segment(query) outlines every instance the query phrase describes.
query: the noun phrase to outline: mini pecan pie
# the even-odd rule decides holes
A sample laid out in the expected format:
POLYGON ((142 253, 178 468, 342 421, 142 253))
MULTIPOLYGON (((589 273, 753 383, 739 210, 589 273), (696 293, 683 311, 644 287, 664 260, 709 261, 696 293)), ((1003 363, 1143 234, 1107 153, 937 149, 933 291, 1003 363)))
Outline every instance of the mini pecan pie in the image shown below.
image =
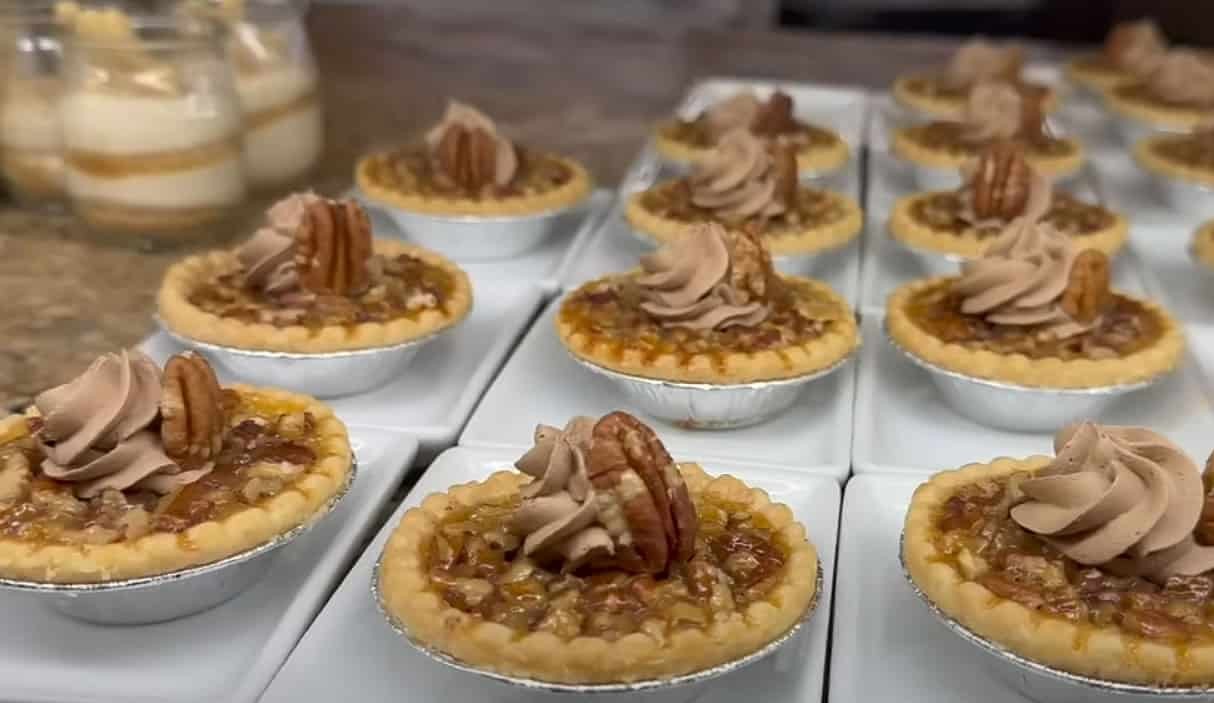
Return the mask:
POLYGON ((844 195, 801 185, 798 178, 795 153, 791 146, 777 146, 773 152, 758 138, 746 130, 737 129, 723 137, 708 159, 694 166, 689 177, 660 183, 629 198, 626 210, 627 220, 641 233, 665 244, 680 239, 695 223, 716 222, 733 227, 754 226, 774 255, 808 254, 844 245, 856 236, 862 227, 862 214, 858 203, 844 195))
POLYGON ((760 100, 752 91, 742 91, 705 109, 700 115, 691 120, 673 119, 659 125, 655 137, 655 149, 666 158, 681 163, 689 164, 707 160, 725 135, 742 128, 770 145, 785 145, 794 149, 798 172, 813 173, 837 170, 846 163, 850 155, 849 147, 839 134, 827 128, 802 121, 794 115, 795 106, 792 97, 780 91, 775 91, 765 100, 760 100))
POLYGON ((964 115, 960 121, 938 121, 898 128, 894 134, 894 151, 901 157, 917 165, 940 169, 960 169, 967 161, 977 158, 983 147, 998 141, 1013 141, 1024 146, 1026 159, 1037 171, 1052 179, 1072 174, 1082 166, 1084 155, 1082 146, 1075 140, 1055 137, 1048 133, 1045 126, 1040 97, 1008 83, 980 83, 969 92, 964 115))
POLYGON ((332 201, 309 193, 289 197, 269 209, 267 225, 235 251, 216 251, 187 258, 169 268, 159 294, 159 315, 172 332, 189 339, 244 349, 308 353, 390 346, 429 336, 460 322, 471 308, 471 288, 465 272, 437 254, 397 241, 374 239, 366 213, 352 200, 332 201))
POLYGON ((797 377, 832 367, 850 355, 859 344, 855 320, 848 304, 826 285, 814 280, 775 273, 764 243, 753 230, 728 230, 714 223, 697 224, 680 240, 641 260, 642 269, 590 281, 569 294, 560 307, 556 322, 559 337, 571 354, 591 364, 625 374, 680 382, 728 384, 797 377))
POLYGON ((352 455, 345 427, 325 406, 308 397, 242 385, 221 390, 206 359, 190 352, 170 358, 163 371, 140 352, 104 355, 77 379, 39 394, 28 414, 0 420, 0 577, 41 582, 71 583, 100 582, 159 574, 212 562, 255 547, 323 515, 352 477, 352 455))
POLYGON ((1214 117, 1214 56, 1193 50, 1175 49, 1165 53, 1150 71, 1138 80, 1120 83, 1105 93, 1106 105, 1116 114, 1164 131, 1185 132, 1214 117))
POLYGON ((484 481, 453 487, 449 493, 432 495, 406 513, 384 549, 377 572, 381 607, 417 644, 446 653, 466 666, 549 682, 588 684, 667 679, 746 657, 787 632, 806 616, 815 600, 819 566, 816 551, 788 508, 731 476, 710 477, 696 464, 675 464, 654 431, 626 412, 614 412, 600 419, 576 417, 564 428, 537 427, 534 446, 515 463, 518 472, 500 471, 484 481))
POLYGON ((1149 429, 1080 424, 1057 433, 1054 458, 1004 459, 937 474, 916 490, 906 517, 902 556, 910 579, 938 609, 981 638, 1041 664, 1076 674, 1112 681, 1157 686, 1214 685, 1214 545, 1214 496, 1210 496, 1210 470, 1203 472, 1179 447, 1149 429))
POLYGON ((941 71, 911 74, 900 77, 894 82, 892 93, 896 100, 904 106, 939 119, 958 119, 962 117, 970 90, 979 83, 989 81, 1003 81, 1015 84, 1025 91, 1040 96, 1044 110, 1053 111, 1058 99, 1051 88, 1022 80, 1023 50, 1016 46, 998 46, 979 39, 966 42, 953 56, 949 64, 941 71))
POLYGON ((1191 250, 1193 256, 1197 262, 1214 271, 1214 221, 1210 221, 1202 225, 1195 233, 1191 250))
POLYGON ((1082 55, 1067 64, 1066 71, 1069 78, 1083 86, 1101 93, 1124 82, 1142 78, 1154 70, 1168 49, 1167 41, 1156 23, 1151 18, 1136 21, 1119 23, 1108 34, 1101 52, 1082 55))
POLYGON ((1110 289, 1108 256, 1092 249, 1081 250, 1047 224, 1022 218, 1013 221, 980 258, 964 264, 961 276, 917 280, 894 291, 887 305, 887 327, 892 340, 910 354, 946 370, 977 378, 1035 387, 1056 388, 1084 388, 1124 384, 1151 379, 1172 370, 1183 358, 1184 340, 1178 324, 1157 305, 1110 289))
POLYGON ((584 167, 570 158, 513 143, 501 134, 492 120, 472 107, 452 101, 440 123, 431 129, 421 141, 363 157, 356 167, 356 181, 363 194, 375 202, 411 212, 431 215, 526 216, 564 208, 584 200, 591 192, 592 182, 584 167))
POLYGON ((1040 219, 1061 233, 1073 238, 1079 247, 1097 249, 1111 256, 1117 253, 1125 243, 1129 226, 1124 217, 1099 205, 1083 202, 1065 191, 1055 190, 1047 178, 1035 172, 1025 159, 1023 145, 1013 142, 995 142, 983 148, 976 160, 967 164, 963 170, 964 185, 958 190, 919 193, 901 198, 896 202, 889 224, 891 235, 908 246, 942 254, 977 258, 1014 218, 1025 216, 1040 219))
POLYGON ((1134 146, 1134 153, 1138 163, 1147 170, 1168 178, 1214 189, 1214 123, 1189 134, 1161 134, 1146 138, 1134 146))

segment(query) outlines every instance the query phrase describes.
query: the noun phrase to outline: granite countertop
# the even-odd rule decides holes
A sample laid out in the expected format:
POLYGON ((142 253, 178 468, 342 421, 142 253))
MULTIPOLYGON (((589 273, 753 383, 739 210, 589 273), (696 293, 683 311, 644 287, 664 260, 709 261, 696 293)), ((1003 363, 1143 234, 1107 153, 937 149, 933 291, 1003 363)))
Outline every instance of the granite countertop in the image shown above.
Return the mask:
MULTIPOLYGON (((448 95, 472 102, 494 116, 516 139, 564 151, 584 161, 603 185, 617 181, 655 121, 668 112, 693 80, 706 76, 731 75, 883 87, 900 71, 942 63, 957 42, 951 40, 894 38, 868 35, 768 32, 730 33, 707 31, 666 33, 586 26, 523 27, 472 21, 439 24, 390 7, 362 6, 315 6, 308 23, 323 76, 327 153, 313 186, 320 192, 337 195, 349 187, 354 160, 365 151, 415 133, 437 118, 448 95)), ((35 392, 70 378, 100 353, 136 343, 153 329, 154 294, 165 267, 183 252, 151 253, 94 243, 69 216, 29 214, 10 209, 0 211, 0 410, 27 402, 35 392)), ((247 225, 229 234, 239 238, 247 225)))

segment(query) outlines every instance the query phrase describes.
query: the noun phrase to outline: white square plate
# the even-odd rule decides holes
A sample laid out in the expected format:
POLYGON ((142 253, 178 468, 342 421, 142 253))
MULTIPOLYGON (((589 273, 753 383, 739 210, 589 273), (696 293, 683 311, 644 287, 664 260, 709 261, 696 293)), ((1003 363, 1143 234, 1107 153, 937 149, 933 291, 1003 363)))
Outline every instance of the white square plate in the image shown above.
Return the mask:
POLYGON ((855 477, 847 484, 841 526, 838 591, 833 622, 829 700, 844 702, 955 703, 1029 703, 1013 691, 986 670, 983 654, 937 623, 905 581, 897 553, 909 498, 923 477, 867 475, 855 477))
MULTIPOLYGON (((387 625, 370 592, 373 565, 404 510, 418 504, 427 494, 447 490, 450 485, 483 478, 495 470, 509 467, 516 457, 510 452, 461 448, 450 449, 438 458, 360 559, 267 690, 262 703, 328 703, 345 700, 367 703, 409 701, 416 703, 463 703, 467 701, 521 701, 538 699, 502 685, 450 669, 417 653, 387 625)), ((824 573, 824 591, 808 629, 775 655, 744 670, 713 681, 698 703, 726 703, 750 698, 768 703, 821 703, 840 495, 836 482, 798 472, 707 463, 704 468, 711 474, 728 472, 769 492, 773 500, 787 504, 807 529, 819 553, 824 573)))
MULTIPOLYGON (((867 343, 861 353, 855 414, 854 463, 856 472, 904 472, 931 473, 1001 456, 1021 457, 1052 452, 1052 434, 1014 433, 988 428, 964 418, 945 403, 925 370, 917 367, 889 345, 883 333, 881 316, 867 315, 862 329, 867 343)), ((1214 405, 1195 364, 1188 359, 1182 369, 1156 385, 1119 399, 1095 420, 1112 424, 1145 425, 1167 436, 1195 457, 1207 457, 1214 432, 1214 405)))
MULTIPOLYGON (((608 381, 577 365, 556 336, 554 318, 559 298, 539 317, 478 406, 460 438, 460 445, 522 449, 530 447, 535 425, 559 423, 574 415, 602 415, 617 409, 630 409, 608 381)), ((782 415, 753 427, 722 431, 686 430, 655 420, 655 426, 676 458, 683 461, 717 459, 758 465, 796 467, 830 475, 841 481, 849 473, 854 364, 849 364, 841 370, 808 385, 796 404, 782 415)))
POLYGON ((7 703, 80 703, 253 702, 257 700, 356 557, 366 535, 414 457, 417 442, 398 433, 354 426, 350 427, 360 472, 345 499, 322 524, 283 549, 264 579, 222 606, 184 619, 144 626, 99 626, 69 619, 21 594, 0 593, 0 701, 7 703))
MULTIPOLYGON (((449 334, 442 335, 422 348, 401 377, 376 391, 326 400, 346 422, 403 432, 418 439, 421 447, 417 463, 423 463, 453 443, 478 400, 541 303, 541 290, 529 285, 475 281, 473 309, 469 317, 449 334)), ((181 349, 164 333, 156 333, 143 342, 142 347, 159 364, 181 349)), ((229 382, 231 378, 221 373, 221 382, 229 382)))

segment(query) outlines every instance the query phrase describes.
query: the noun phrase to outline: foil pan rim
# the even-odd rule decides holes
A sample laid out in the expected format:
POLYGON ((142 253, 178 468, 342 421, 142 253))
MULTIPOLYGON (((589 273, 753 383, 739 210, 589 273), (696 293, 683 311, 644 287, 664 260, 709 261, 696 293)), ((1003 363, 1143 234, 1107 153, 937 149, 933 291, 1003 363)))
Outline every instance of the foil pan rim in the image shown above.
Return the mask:
POLYGON ((348 350, 325 352, 286 352, 266 350, 247 349, 198 340, 175 331, 158 315, 154 315, 155 321, 164 333, 181 346, 222 354, 262 359, 303 360, 323 360, 356 358, 402 351, 420 346, 433 340, 455 326, 439 330, 424 336, 391 345, 348 350))
POLYGON ((838 370, 848 363, 858 350, 854 348, 846 355, 825 368, 795 377, 741 383, 721 384, 674 381, 634 375, 612 370, 584 359, 566 350, 574 361, 591 371, 609 378, 679 390, 710 392, 733 392, 747 390, 761 390, 773 388, 801 385, 827 376, 838 370))

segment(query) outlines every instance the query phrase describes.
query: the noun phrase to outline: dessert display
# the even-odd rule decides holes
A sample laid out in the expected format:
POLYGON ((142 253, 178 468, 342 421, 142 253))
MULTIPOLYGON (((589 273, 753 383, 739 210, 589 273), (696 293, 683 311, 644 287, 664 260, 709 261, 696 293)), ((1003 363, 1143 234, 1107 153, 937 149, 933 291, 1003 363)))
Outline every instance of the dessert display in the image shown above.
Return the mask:
POLYGON ((641 269, 590 281, 571 292, 563 301, 557 319, 558 336, 572 355, 596 367, 643 378, 704 384, 736 384, 800 377, 833 367, 850 355, 860 343, 855 321, 849 305, 826 285, 814 280, 775 273, 766 246, 753 229, 727 229, 713 222, 693 226, 682 238, 641 259, 641 269))
POLYGON ((1203 224, 1194 235, 1192 246, 1192 254, 1196 261, 1214 272, 1214 220, 1203 224))
POLYGON ((1056 389, 1083 389, 1131 384, 1156 378, 1180 365, 1185 342, 1179 325, 1158 305, 1111 289, 1108 256, 1096 249, 1083 249, 1044 222, 1021 218, 1014 220, 978 259, 963 264, 960 276, 931 278, 908 283, 891 294, 887 306, 886 326, 891 339, 911 356, 952 374, 1026 387, 1056 389))
POLYGON ((957 120, 964 115, 968 96, 974 87, 984 82, 1005 82, 1015 85, 1018 89, 1039 99, 1043 110, 1047 112, 1054 110, 1057 100, 1052 88, 1023 80, 1021 74, 1024 61, 1022 48, 1011 45, 996 45, 981 39, 973 39, 962 45, 943 69, 939 71, 906 75, 896 79, 892 89, 893 97, 903 106, 938 119, 957 120))
POLYGON ((1214 567, 1214 503, 1210 498, 1211 474, 1165 437, 1147 428, 1102 425, 1085 422, 1062 429, 1054 438, 1055 456, 997 460, 937 474, 916 490, 906 517, 902 554, 908 577, 930 603, 977 637, 1044 666, 1097 680, 1161 687, 1214 685, 1211 571, 1214 567))
POLYGON ((935 121, 924 124, 903 127, 895 129, 893 147, 896 154, 921 168, 957 172, 965 162, 976 158, 983 147, 998 141, 1011 141, 1023 145, 1026 159, 1036 171, 1049 178, 1056 179, 1072 175, 1081 168, 1084 158, 1083 148, 1076 140, 1052 136, 1045 127, 1040 97, 1006 82, 979 83, 969 93, 961 121, 935 121))
POLYGON ((405 513, 380 556, 376 586, 382 610, 417 647, 444 654, 462 665, 495 675, 566 684, 596 684, 664 680, 736 662, 760 652, 804 621, 814 606, 820 569, 816 551, 790 509, 732 476, 709 477, 697 464, 674 462, 653 430, 628 413, 614 412, 601 418, 575 417, 563 428, 538 426, 534 446, 515 462, 516 471, 498 471, 484 481, 455 486, 447 493, 433 494, 405 513))
POLYGON ((1054 230, 1072 239, 1079 248, 1098 250, 1111 257, 1121 249, 1127 239, 1128 225, 1125 217, 1099 205, 1085 202, 1064 191, 1055 189, 1048 179, 1033 169, 1026 159, 1024 145, 1014 142, 994 142, 981 149, 977 159, 963 166, 963 186, 956 190, 924 192, 902 197, 895 204, 889 225, 890 234, 897 240, 912 248, 938 254, 969 259, 978 258, 1014 219, 1021 218, 1040 220, 1054 230))
POLYGON ((228 69, 215 29, 206 23, 177 20, 154 21, 142 26, 116 9, 90 10, 65 5, 61 15, 71 30, 68 39, 72 48, 65 70, 65 90, 61 106, 67 187, 75 212, 95 229, 146 236, 150 240, 212 223, 228 215, 245 197, 246 186, 241 154, 242 116, 232 92, 228 69), (143 35, 154 32, 154 41, 143 35))
POLYGON ((104 355, 75 380, 39 394, 29 412, 0 420, 0 578, 43 583, 101 583, 168 573, 213 562, 256 548, 325 515, 353 475, 351 450, 345 427, 327 407, 310 398, 272 389, 240 386, 221 389, 207 359, 190 351, 170 358, 163 370, 137 350, 104 355))
POLYGON ((1105 93, 1106 104, 1113 113, 1141 129, 1172 132, 1185 132, 1214 117, 1214 59, 1197 51, 1184 49, 1175 49, 1164 54, 1153 68, 1139 80, 1129 81, 1116 85, 1105 93))
POLYGON ((1123 82, 1140 79, 1150 74, 1158 65, 1168 48, 1167 41, 1154 20, 1144 19, 1136 21, 1118 23, 1110 32, 1106 38, 1101 52, 1080 56, 1067 64, 1066 71, 1069 78, 1080 85, 1097 92, 1106 91, 1123 82))
POLYGON ((778 89, 762 100, 752 91, 742 91, 709 106, 693 119, 673 119, 658 126, 654 141, 655 148, 663 157, 676 163, 691 164, 709 159, 720 142, 729 133, 739 129, 746 130, 769 145, 781 145, 793 148, 799 173, 814 174, 836 170, 846 164, 851 151, 841 136, 833 130, 806 122, 796 117, 794 99, 778 89))
POLYGON ((1214 187, 1214 122, 1200 126, 1188 134, 1159 134, 1139 140, 1132 151, 1139 166, 1155 178, 1161 192, 1170 205, 1176 209, 1202 217, 1214 216, 1214 200, 1211 196, 1211 191, 1214 187))
POLYGON ((158 297, 159 316, 170 331, 185 339, 239 349, 314 354, 392 346, 432 336, 461 322, 471 309, 472 293, 467 274, 441 256, 406 243, 373 238, 366 212, 353 200, 331 200, 308 192, 287 197, 268 210, 266 225, 235 250, 222 250, 188 257, 168 269, 158 297))
POLYGON ((716 222, 728 227, 755 227, 774 256, 794 256, 811 254, 845 245, 859 233, 863 220, 859 205, 852 199, 841 194, 801 185, 798 178, 796 156, 792 146, 778 145, 773 149, 747 130, 736 129, 723 136, 708 158, 696 164, 688 176, 660 183, 629 197, 625 214, 631 225, 643 236, 664 243, 676 241, 699 222, 716 222))

